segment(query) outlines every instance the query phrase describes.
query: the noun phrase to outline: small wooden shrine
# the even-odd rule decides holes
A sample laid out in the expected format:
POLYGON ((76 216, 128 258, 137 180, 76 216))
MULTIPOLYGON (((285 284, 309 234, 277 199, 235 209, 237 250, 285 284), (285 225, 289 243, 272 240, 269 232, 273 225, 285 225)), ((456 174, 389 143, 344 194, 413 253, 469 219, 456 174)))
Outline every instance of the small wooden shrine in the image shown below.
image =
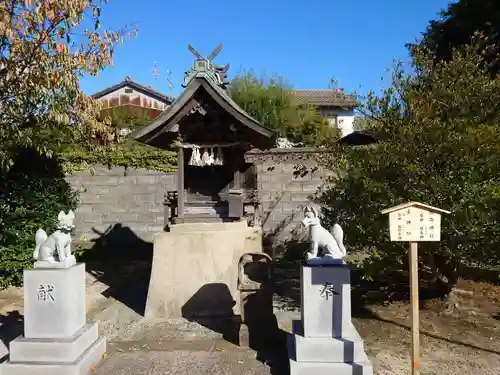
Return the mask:
POLYGON ((212 61, 222 48, 221 44, 207 57, 203 57, 189 44, 189 50, 197 57, 191 68, 185 73, 184 84, 185 89, 175 101, 159 116, 151 123, 137 130, 129 135, 136 140, 160 148, 176 151, 178 159, 177 182, 177 190, 168 192, 165 203, 167 210, 166 221, 174 223, 224 221, 240 220, 248 212, 255 220, 258 206, 256 175, 253 165, 245 162, 244 154, 251 149, 271 149, 275 143, 275 134, 255 120, 233 101, 226 90, 228 64, 224 67, 215 65, 212 61), (239 196, 241 201, 241 210, 234 210, 234 204, 227 204, 234 196, 239 196))

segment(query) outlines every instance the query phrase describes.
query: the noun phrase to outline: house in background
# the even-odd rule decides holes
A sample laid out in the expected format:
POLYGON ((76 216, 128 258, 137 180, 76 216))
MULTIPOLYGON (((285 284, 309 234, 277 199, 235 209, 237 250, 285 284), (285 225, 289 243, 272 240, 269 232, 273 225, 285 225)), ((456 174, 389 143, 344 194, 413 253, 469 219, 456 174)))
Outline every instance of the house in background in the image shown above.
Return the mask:
MULTIPOLYGON (((91 96, 103 102, 102 117, 109 116, 115 119, 129 117, 137 117, 151 121, 164 111, 175 100, 155 90, 151 86, 147 86, 137 83, 127 76, 124 80, 117 84, 95 93, 91 96)), ((317 108, 318 113, 329 120, 332 126, 340 129, 343 142, 351 144, 364 144, 374 142, 373 138, 362 132, 354 131, 354 109, 358 104, 352 97, 346 94, 341 90, 334 90, 298 89, 293 91, 298 103, 313 105, 317 108)), ((133 130, 124 125, 118 124, 120 128, 120 135, 125 136, 133 130)))
POLYGON ((332 126, 340 129, 342 137, 345 137, 354 132, 354 109, 358 104, 351 96, 344 94, 342 90, 327 90, 304 89, 300 90, 293 90, 293 94, 295 95, 297 102, 301 104, 314 105, 320 115, 328 119, 332 126))
MULTIPOLYGON (((102 117, 110 116, 115 119, 130 117, 135 117, 151 121, 158 116, 172 103, 173 99, 155 90, 150 86, 146 86, 133 81, 128 75, 124 80, 117 84, 100 91, 92 95, 93 98, 101 101, 103 106, 101 112, 102 117)), ((126 135, 132 130, 119 123, 121 135, 126 135)))

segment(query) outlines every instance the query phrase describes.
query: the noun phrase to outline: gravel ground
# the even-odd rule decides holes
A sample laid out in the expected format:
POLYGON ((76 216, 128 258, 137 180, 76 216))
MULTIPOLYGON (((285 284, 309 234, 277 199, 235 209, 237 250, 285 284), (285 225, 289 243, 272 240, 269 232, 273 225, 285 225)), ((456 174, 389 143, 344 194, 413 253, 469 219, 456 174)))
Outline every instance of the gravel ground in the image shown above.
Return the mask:
MULTIPOLYGON (((252 350, 239 348, 224 340, 220 334, 198 324, 182 320, 146 322, 136 313, 118 301, 106 296, 106 285, 89 276, 87 280, 87 302, 89 319, 100 320, 101 333, 107 335, 109 358, 97 369, 97 374, 149 374, 274 374, 287 373, 278 361, 265 361, 252 350)), ((460 305, 469 306, 451 315, 443 315, 439 302, 425 304, 421 310, 421 327, 422 375, 487 375, 500 374, 500 323, 499 319, 500 301, 500 287, 476 283, 470 283, 462 287, 469 287, 472 296, 466 304, 460 301, 460 305)), ((410 340, 408 305, 404 303, 394 303, 386 306, 369 306, 367 316, 355 316, 354 322, 365 341, 366 350, 372 361, 377 375, 405 375, 411 373, 409 365, 410 340)), ((8 342, 22 333, 22 289, 11 288, 0 292, 0 358, 6 354, 8 342)), ((280 311, 276 313, 280 327, 289 332, 292 318, 298 317, 297 311, 280 311)))

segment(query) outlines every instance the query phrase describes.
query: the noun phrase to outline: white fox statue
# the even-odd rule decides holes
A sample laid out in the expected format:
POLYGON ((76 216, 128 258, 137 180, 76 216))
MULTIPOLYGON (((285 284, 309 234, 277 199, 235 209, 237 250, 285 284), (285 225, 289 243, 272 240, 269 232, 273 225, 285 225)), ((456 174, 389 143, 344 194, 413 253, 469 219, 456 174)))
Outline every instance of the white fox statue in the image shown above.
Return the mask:
POLYGON ((33 266, 38 267, 56 266, 54 267, 68 267, 75 264, 76 260, 74 256, 71 252, 71 232, 74 227, 73 222, 75 215, 71 209, 66 215, 63 210, 59 212, 57 230, 49 236, 47 234, 43 229, 38 229, 35 235, 35 240, 36 246, 33 255, 34 259, 38 261, 33 266))
POLYGON ((322 226, 316 210, 312 207, 305 207, 304 213, 305 217, 301 222, 309 231, 310 248, 307 254, 307 259, 308 263, 314 263, 318 264, 329 263, 343 263, 342 259, 346 256, 346 249, 343 243, 343 230, 339 224, 334 225, 331 233, 322 226), (321 247, 324 253, 323 257, 318 257, 318 251, 321 247))

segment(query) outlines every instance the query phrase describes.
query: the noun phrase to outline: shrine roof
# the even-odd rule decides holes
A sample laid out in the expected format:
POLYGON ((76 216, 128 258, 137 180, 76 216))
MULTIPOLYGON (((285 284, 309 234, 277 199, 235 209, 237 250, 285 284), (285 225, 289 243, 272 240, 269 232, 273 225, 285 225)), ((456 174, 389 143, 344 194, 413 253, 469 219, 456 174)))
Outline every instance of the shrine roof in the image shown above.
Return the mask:
POLYGON ((190 79, 185 89, 164 112, 149 124, 143 127, 138 129, 128 136, 134 139, 141 141, 145 141, 148 136, 161 128, 165 131, 168 131, 177 124, 169 123, 166 128, 162 128, 167 123, 183 108, 200 88, 204 88, 211 97, 225 110, 243 125, 268 138, 273 138, 275 133, 261 124, 238 105, 220 85, 214 80, 213 75, 209 72, 197 71, 190 79))

